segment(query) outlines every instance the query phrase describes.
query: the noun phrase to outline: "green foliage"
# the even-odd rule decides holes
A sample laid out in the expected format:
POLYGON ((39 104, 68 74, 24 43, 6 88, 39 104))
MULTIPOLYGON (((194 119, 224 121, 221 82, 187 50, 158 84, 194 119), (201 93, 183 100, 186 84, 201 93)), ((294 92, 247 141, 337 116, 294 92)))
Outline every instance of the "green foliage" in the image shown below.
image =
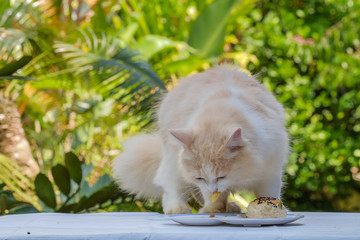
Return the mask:
POLYGON ((20 204, 21 205, 27 205, 29 204, 35 207, 37 209, 41 208, 40 204, 38 203, 38 199, 34 191, 34 186, 32 181, 21 172, 21 167, 13 161, 4 155, 0 153, 0 184, 1 188, 0 189, 4 190, 4 193, 7 200, 2 200, 3 203, 2 212, 6 210, 10 211, 12 208, 17 206, 17 202, 14 202, 14 206, 9 202, 14 201, 13 196, 13 192, 17 197, 17 199, 21 199, 20 203, 21 202, 25 204, 20 204), (27 202, 28 204, 24 203, 27 202))
POLYGON ((55 193, 52 185, 49 179, 44 174, 40 173, 36 176, 35 182, 35 186, 36 192, 40 200, 41 200, 48 206, 52 208, 55 208, 56 206, 56 202, 55 193))
POLYGON ((322 1, 279 1, 275 3, 263 1, 258 3, 257 7, 246 17, 241 16, 236 20, 240 25, 237 31, 241 32, 242 42, 234 48, 256 55, 260 62, 259 65, 249 64, 248 68, 253 71, 262 73, 262 80, 270 90, 274 91, 277 97, 285 106, 287 113, 287 126, 289 130, 291 141, 291 153, 288 165, 286 169, 286 184, 284 197, 288 206, 294 210, 337 211, 352 210, 360 210, 353 200, 350 204, 346 199, 352 195, 359 195, 360 191, 359 179, 355 177, 359 168, 359 154, 356 154, 359 147, 358 133, 359 129, 359 108, 360 103, 359 90, 359 59, 359 25, 355 23, 360 15, 358 2, 346 1, 322 1))
POLYGON ((36 195, 40 201, 41 206, 36 202, 29 203, 15 199, 13 192, 14 191, 18 197, 23 198, 24 196, 15 190, 12 184, 9 184, 10 188, 5 184, 0 184, 0 215, 5 214, 11 214, 36 212, 43 210, 50 212, 69 212, 73 213, 91 211, 127 211, 131 209, 134 211, 160 211, 159 203, 134 201, 134 197, 122 192, 117 187, 110 176, 106 174, 101 175, 94 181, 90 174, 94 169, 93 164, 85 164, 84 161, 80 161, 76 155, 71 152, 65 154, 65 166, 58 164, 51 169, 52 176, 54 183, 44 173, 39 173, 36 177, 34 182, 36 195), (38 206, 36 209, 34 205, 38 206))
POLYGON ((35 207, 28 203, 21 201, 16 200, 14 196, 12 191, 6 190, 3 188, 7 185, 3 184, 0 184, 0 215, 8 214, 25 213, 34 213, 39 211, 35 208, 35 207))
POLYGON ((60 192, 54 190, 55 188, 47 176, 41 173, 36 176, 35 183, 36 192, 40 200, 45 204, 43 207, 49 211, 64 212, 79 212, 90 209, 107 202, 110 205, 121 196, 126 196, 118 190, 110 177, 106 174, 100 176, 98 180, 91 185, 86 179, 93 169, 93 164, 85 164, 79 160, 77 156, 71 152, 65 153, 65 166, 58 164, 52 168, 52 176, 56 185, 55 185, 60 192))
POLYGON ((78 184, 80 184, 82 180, 82 174, 81 163, 80 161, 74 153, 70 152, 69 152, 65 154, 65 163, 66 167, 68 170, 70 178, 76 182, 78 184))
POLYGON ((225 30, 226 24, 232 9, 237 2, 240 2, 237 0, 215 0, 203 10, 194 23, 191 29, 189 39, 188 41, 190 46, 200 50, 200 54, 205 57, 216 57, 222 54, 224 46, 225 30))
MULTIPOLYGON (((18 60, 14 60, 6 65, 2 68, 0 70, 0 89, 5 87, 6 85, 6 81, 13 80, 23 80, 21 81, 28 80, 36 80, 36 79, 26 76, 13 75, 18 71, 25 66, 31 61, 32 57, 30 56, 24 56, 18 60)), ((10 90, 12 86, 10 83, 10 90)), ((7 90, 9 89, 8 87, 7 90)))
POLYGON ((17 60, 14 61, 8 64, 1 69, 0 70, 0 76, 3 77, 9 76, 11 75, 23 67, 31 61, 32 57, 30 56, 23 56, 21 59, 17 60))
POLYGON ((51 171, 55 182, 59 189, 65 196, 69 196, 70 191, 71 187, 71 181, 70 174, 68 170, 68 168, 71 168, 71 166, 67 166, 69 167, 67 168, 60 164, 55 165, 57 166, 52 167, 51 171))

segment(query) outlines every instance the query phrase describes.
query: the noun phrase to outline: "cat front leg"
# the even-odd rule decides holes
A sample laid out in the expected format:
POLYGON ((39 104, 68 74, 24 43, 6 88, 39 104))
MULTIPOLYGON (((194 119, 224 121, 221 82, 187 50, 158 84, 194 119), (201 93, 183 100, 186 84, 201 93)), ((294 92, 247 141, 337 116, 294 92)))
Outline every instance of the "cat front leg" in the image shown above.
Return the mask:
POLYGON ((162 200, 163 209, 164 213, 168 215, 171 214, 187 214, 192 212, 191 208, 187 207, 187 202, 180 196, 182 195, 177 192, 173 191, 169 190, 171 191, 164 192, 162 200))
POLYGON ((227 213, 243 213, 244 211, 245 210, 241 207, 240 203, 239 205, 236 201, 227 201, 226 210, 227 213))
POLYGON ((191 208, 187 206, 187 200, 190 193, 188 191, 189 189, 182 179, 178 170, 177 163, 178 153, 177 155, 176 149, 174 149, 169 146, 163 153, 163 158, 160 165, 154 180, 154 184, 162 187, 164 192, 162 198, 162 202, 163 210, 165 214, 183 214, 192 212, 191 208))
POLYGON ((184 185, 183 187, 179 186, 180 179, 176 179, 173 175, 170 179, 169 176, 163 183, 162 187, 164 192, 162 198, 162 204, 163 210, 165 214, 183 214, 190 213, 192 212, 191 208, 187 206, 187 199, 188 195, 186 190, 184 189, 184 185))
POLYGON ((215 202, 212 202, 212 200, 210 197, 211 195, 212 194, 207 191, 202 191, 203 196, 204 200, 204 205, 200 210, 199 208, 199 213, 222 213, 226 212, 227 208, 227 201, 229 192, 221 192, 218 198, 215 202))

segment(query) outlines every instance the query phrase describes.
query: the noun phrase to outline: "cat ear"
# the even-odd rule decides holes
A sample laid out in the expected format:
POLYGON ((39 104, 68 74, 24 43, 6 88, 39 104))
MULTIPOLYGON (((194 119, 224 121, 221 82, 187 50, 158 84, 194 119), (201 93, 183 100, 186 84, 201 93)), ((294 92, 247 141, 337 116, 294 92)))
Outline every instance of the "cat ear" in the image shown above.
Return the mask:
POLYGON ((179 140, 184 147, 189 148, 189 147, 192 142, 193 138, 193 134, 191 129, 185 128, 177 128, 175 129, 169 129, 169 132, 178 140, 179 140))
POLYGON ((232 152, 237 150, 243 146, 244 144, 242 136, 242 132, 241 128, 239 128, 235 130, 228 141, 226 145, 226 148, 232 152))

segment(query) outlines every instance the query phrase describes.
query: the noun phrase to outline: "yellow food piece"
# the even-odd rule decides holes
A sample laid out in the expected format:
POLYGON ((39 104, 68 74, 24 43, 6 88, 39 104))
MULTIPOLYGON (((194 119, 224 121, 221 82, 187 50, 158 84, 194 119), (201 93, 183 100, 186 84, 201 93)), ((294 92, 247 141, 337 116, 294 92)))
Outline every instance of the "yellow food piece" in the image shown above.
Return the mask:
POLYGON ((219 192, 214 192, 210 197, 212 201, 212 202, 216 202, 216 201, 218 198, 220 194, 219 192))

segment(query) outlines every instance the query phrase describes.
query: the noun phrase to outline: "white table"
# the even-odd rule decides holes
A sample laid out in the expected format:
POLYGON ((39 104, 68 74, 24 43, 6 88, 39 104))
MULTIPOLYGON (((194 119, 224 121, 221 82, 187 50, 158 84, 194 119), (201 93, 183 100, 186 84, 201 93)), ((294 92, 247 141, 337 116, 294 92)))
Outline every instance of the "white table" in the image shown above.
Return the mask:
POLYGON ((301 212, 305 217, 293 223, 280 226, 250 227, 245 227, 228 225, 212 226, 184 226, 174 222, 164 215, 157 213, 109 213, 75 214, 46 213, 0 216, 0 239, 89 239, 113 240, 124 239, 145 239, 149 240, 156 239, 172 240, 179 239, 183 240, 187 239, 191 240, 206 239, 264 239, 268 240, 275 239, 289 239, 293 240, 300 239, 360 239, 360 213, 319 213, 301 212))

